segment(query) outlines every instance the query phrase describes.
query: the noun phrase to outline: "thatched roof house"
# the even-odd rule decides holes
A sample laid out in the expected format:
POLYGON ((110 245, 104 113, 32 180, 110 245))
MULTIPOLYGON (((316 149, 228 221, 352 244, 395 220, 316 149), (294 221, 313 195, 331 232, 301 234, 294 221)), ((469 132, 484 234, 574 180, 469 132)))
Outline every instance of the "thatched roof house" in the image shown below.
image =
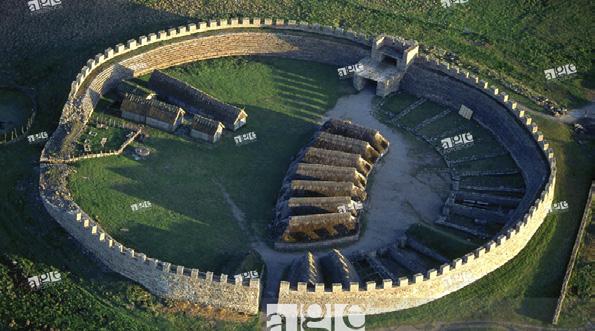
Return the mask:
POLYGON ((198 115, 194 115, 190 127, 191 128, 190 135, 191 137, 207 141, 214 143, 220 140, 224 127, 224 126, 221 122, 206 118, 202 116, 198 115))
POLYGON ((372 169, 372 165, 361 157, 361 155, 357 154, 334 151, 312 147, 308 147, 304 153, 302 162, 307 163, 328 165, 344 167, 355 167, 362 175, 367 176, 372 169))
POLYGON ((354 266, 340 251, 333 249, 328 255, 320 259, 320 261, 325 277, 327 284, 337 283, 341 283, 344 288, 349 288, 351 282, 360 283, 360 278, 354 266))
POLYGON ((300 282, 306 283, 313 286, 324 281, 320 270, 320 266, 315 256, 311 252, 307 252, 305 255, 300 258, 296 258, 292 264, 289 270, 288 281, 292 284, 296 284, 300 282))
POLYGON ((318 180, 334 181, 343 182, 350 182, 359 187, 365 189, 367 183, 367 179, 353 167, 342 167, 319 164, 299 163, 296 166, 291 179, 318 180))
POLYGON ((170 104, 153 99, 146 99, 137 95, 127 94, 121 104, 122 117, 127 119, 154 127, 170 132, 175 131, 181 122, 185 112, 180 108, 170 104))
MULTIPOLYGON (((349 196, 340 196, 338 197, 292 197, 286 201, 287 208, 291 209, 289 213, 293 216, 309 214, 336 213, 339 211, 339 207, 345 206, 349 206, 354 202, 349 196)), ((357 211, 355 209, 351 209, 352 215, 356 216, 357 211)))
MULTIPOLYGON (((338 197, 290 197, 289 199, 278 202, 276 207, 276 223, 287 221, 290 216, 300 216, 313 214, 336 213, 346 206, 352 206, 353 201, 349 196, 340 196, 338 197)), ((346 209, 354 216, 358 216, 358 211, 354 208, 346 209)))
POLYGON ((390 143, 378 131, 354 124, 350 122, 336 119, 330 119, 322 125, 322 130, 329 133, 366 141, 382 155, 386 153, 390 143))
POLYGON ((366 141, 329 133, 323 131, 319 131, 313 142, 312 146, 329 150, 334 150, 349 153, 359 154, 367 161, 373 164, 380 158, 380 153, 366 141))
POLYGON ((292 216, 288 219, 286 228, 281 238, 284 242, 309 241, 316 241, 334 237, 341 235, 337 226, 341 226, 350 231, 355 231, 357 227, 357 219, 349 213, 333 213, 331 214, 319 214, 299 216, 292 216), (300 238, 300 235, 305 236, 300 238))
POLYGON ((294 194, 299 196, 308 197, 324 196, 326 197, 347 196, 351 197, 353 200, 364 201, 367 196, 366 191, 349 182, 319 181, 297 180, 293 180, 291 183, 291 189, 294 194))
POLYGON ((160 97, 164 98, 170 102, 185 108, 192 113, 196 113, 223 123, 227 129, 235 131, 246 123, 247 115, 244 110, 232 105, 223 102, 182 81, 168 75, 156 69, 152 74, 149 81, 149 87, 158 93, 160 97))

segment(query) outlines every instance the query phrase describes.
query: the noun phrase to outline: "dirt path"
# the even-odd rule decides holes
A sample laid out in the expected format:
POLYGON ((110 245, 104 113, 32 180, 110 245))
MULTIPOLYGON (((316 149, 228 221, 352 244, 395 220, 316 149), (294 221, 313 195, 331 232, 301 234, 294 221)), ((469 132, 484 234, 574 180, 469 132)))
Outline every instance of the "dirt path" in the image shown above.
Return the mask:
POLYGON ((359 125, 379 130, 390 142, 389 151, 375 168, 370 178, 370 184, 367 188, 369 198, 365 205, 366 227, 359 241, 343 250, 348 254, 359 250, 368 251, 393 243, 413 224, 421 222, 432 222, 438 217, 441 208, 448 194, 450 186, 450 179, 440 174, 440 169, 447 169, 442 158, 429 146, 410 135, 391 128, 381 123, 372 115, 374 94, 372 90, 367 89, 359 93, 340 98, 334 108, 327 112, 328 117, 350 120, 359 125))

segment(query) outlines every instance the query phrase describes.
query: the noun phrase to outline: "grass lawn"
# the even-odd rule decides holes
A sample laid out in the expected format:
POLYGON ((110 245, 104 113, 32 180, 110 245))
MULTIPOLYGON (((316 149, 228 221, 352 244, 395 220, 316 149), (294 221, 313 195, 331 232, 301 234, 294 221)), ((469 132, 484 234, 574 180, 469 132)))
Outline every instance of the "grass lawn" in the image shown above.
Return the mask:
POLYGON ((10 133, 13 129, 17 128, 18 134, 21 134, 20 130, 21 126, 25 125, 32 112, 33 106, 30 98, 26 95, 18 91, 7 89, 0 89, 0 135, 4 135, 6 133, 10 133))
POLYGON ((81 207, 99 220, 106 231, 122 242, 149 255, 174 263, 217 272, 234 273, 249 249, 249 242, 234 216, 224 197, 224 190, 243 213, 251 231, 262 237, 267 237, 266 226, 272 221, 272 212, 283 177, 293 156, 310 138, 322 114, 334 105, 340 95, 352 92, 349 82, 338 81, 334 67, 292 60, 261 58, 251 62, 242 57, 201 62, 167 70, 171 74, 223 100, 245 108, 249 116, 247 126, 236 132, 226 131, 221 142, 215 145, 194 141, 151 128, 145 144, 153 153, 145 160, 136 161, 129 155, 82 161, 77 166, 77 173, 71 179, 71 189, 81 207), (258 141, 242 146, 236 146, 232 136, 252 131, 256 133, 258 141), (144 201, 151 201, 151 208, 132 211, 130 205, 144 201))

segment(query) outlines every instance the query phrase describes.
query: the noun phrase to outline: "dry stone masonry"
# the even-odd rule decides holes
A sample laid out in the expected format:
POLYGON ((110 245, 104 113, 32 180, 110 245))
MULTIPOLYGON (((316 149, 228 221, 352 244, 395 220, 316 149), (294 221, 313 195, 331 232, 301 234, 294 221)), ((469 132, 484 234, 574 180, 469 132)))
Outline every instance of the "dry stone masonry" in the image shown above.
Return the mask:
MULTIPOLYGON (((553 152, 536 125, 508 96, 477 77, 424 56, 414 59, 417 49, 413 44, 403 48, 391 49, 397 39, 375 39, 365 35, 337 28, 286 20, 236 18, 190 24, 140 37, 106 50, 89 59, 74 80, 58 126, 43 150, 41 157, 40 193, 45 207, 61 226, 111 269, 140 284, 158 296, 194 302, 254 314, 258 312, 262 286, 257 279, 243 280, 187 268, 149 257, 116 241, 74 203, 65 183, 71 168, 66 164, 72 146, 82 132, 101 96, 124 80, 150 73, 155 70, 206 59, 230 56, 265 55, 315 61, 340 66, 351 65, 368 56, 372 50, 385 61, 404 60, 408 70, 400 72, 398 81, 385 83, 384 95, 398 88, 455 109, 465 105, 474 111, 473 117, 492 131, 509 151, 522 172, 526 185, 523 197, 509 222, 495 238, 473 252, 411 277, 396 278, 385 272, 386 278, 380 282, 360 283, 349 261, 338 251, 320 263, 310 254, 294 266, 296 270, 307 270, 306 278, 295 272, 289 282, 281 282, 278 295, 279 303, 348 303, 362 305, 368 314, 372 314, 411 308, 439 298, 466 286, 495 270, 516 256, 524 247, 542 223, 552 202, 555 185, 556 166, 553 152), (320 271, 331 267, 338 282, 327 286, 320 282, 320 271)), ((356 173, 341 172, 355 186, 366 183, 356 173)), ((336 201, 292 201, 288 203, 316 203, 322 208, 331 208, 336 201)), ((363 260, 371 266, 381 269, 375 256, 367 256, 363 260)), ((362 157, 357 163, 365 173, 368 162, 362 157)), ((433 253, 410 241, 411 246, 428 254, 433 253)), ((375 158, 374 153, 366 153, 365 158, 375 158)))

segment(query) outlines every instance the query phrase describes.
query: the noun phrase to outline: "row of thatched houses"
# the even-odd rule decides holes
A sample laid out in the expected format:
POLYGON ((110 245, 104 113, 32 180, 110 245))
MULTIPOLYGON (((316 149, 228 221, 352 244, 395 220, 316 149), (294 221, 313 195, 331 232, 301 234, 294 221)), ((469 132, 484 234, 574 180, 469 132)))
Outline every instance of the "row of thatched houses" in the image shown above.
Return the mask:
POLYGON ((122 117, 133 121, 151 126, 169 132, 174 132, 180 125, 184 124, 184 116, 193 115, 189 122, 190 136, 194 138, 214 143, 220 140, 224 129, 235 131, 246 124, 247 116, 245 111, 235 106, 224 103, 182 81, 157 70, 152 73, 149 82, 149 89, 129 81, 122 81, 116 89, 116 93, 123 99, 121 107, 122 117))
POLYGON ((378 131, 370 129, 345 121, 331 119, 323 124, 307 146, 302 149, 290 167, 284 181, 277 203, 273 230, 278 239, 277 247, 285 248, 295 244, 318 242, 327 243, 331 240, 346 238, 356 238, 359 231, 358 219, 361 207, 367 196, 366 190, 367 178, 371 172, 375 163, 388 151, 389 143, 378 131))

